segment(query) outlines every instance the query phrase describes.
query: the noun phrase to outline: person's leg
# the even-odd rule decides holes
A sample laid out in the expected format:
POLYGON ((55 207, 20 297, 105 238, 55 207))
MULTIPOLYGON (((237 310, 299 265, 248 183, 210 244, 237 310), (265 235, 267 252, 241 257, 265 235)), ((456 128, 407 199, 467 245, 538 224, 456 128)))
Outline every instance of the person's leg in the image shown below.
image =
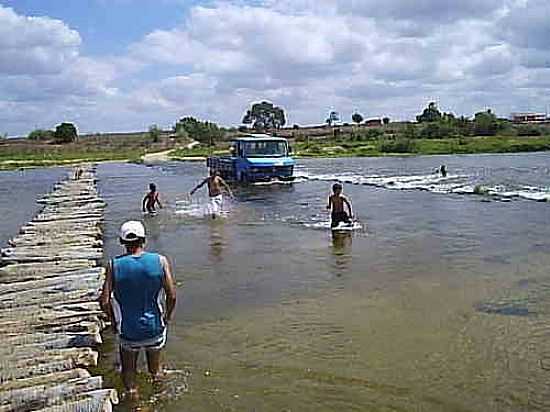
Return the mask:
POLYGON ((135 351, 125 350, 121 345, 120 352, 122 368, 122 376, 125 387, 128 392, 132 394, 137 394, 136 373, 138 356, 139 352, 135 351))
POLYGON ((215 204, 214 197, 210 197, 209 200, 208 207, 208 211, 213 220, 214 218, 215 220, 215 204))
POLYGON ((338 218, 337 213, 332 213, 331 216, 331 228, 334 228, 338 226, 339 222, 338 218))
POLYGON ((147 349, 146 352, 147 359, 148 369, 153 381, 158 381, 161 377, 161 355, 162 349, 147 349))

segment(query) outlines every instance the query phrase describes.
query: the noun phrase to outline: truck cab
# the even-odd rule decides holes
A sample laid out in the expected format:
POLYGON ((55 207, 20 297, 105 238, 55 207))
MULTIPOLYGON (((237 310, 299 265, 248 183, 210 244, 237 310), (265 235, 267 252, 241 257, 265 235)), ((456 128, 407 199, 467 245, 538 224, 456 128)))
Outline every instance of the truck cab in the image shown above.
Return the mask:
POLYGON ((275 180, 292 180, 295 161, 290 155, 290 148, 286 139, 264 135, 252 134, 234 140, 231 149, 231 156, 209 157, 206 165, 217 170, 224 179, 241 182, 255 182, 275 180))

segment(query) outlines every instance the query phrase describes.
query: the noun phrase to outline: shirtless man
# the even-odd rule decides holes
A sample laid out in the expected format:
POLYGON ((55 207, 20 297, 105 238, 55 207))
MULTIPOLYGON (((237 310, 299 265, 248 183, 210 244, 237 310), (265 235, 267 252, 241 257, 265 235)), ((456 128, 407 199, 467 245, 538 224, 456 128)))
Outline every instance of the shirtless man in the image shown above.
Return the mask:
POLYGON ((142 204, 142 209, 144 213, 146 211, 152 214, 156 213, 156 209, 155 205, 158 204, 161 209, 162 205, 160 201, 159 194, 156 189, 156 185, 152 182, 149 186, 150 190, 143 199, 142 204))
POLYGON ((332 188, 333 190, 333 194, 329 196, 328 201, 327 209, 331 211, 331 228, 335 228, 342 222, 351 225, 353 216, 351 204, 347 197, 342 194, 343 186, 339 183, 335 183, 332 188), (348 210, 349 214, 344 211, 344 204, 346 205, 348 210))
POLYGON ((221 210, 223 204, 222 187, 228 192, 231 197, 234 197, 232 192, 230 188, 226 182, 221 178, 216 170, 210 168, 210 175, 206 178, 199 184, 195 188, 191 190, 190 194, 191 196, 200 188, 205 184, 207 184, 210 199, 209 204, 209 212, 214 220, 221 210))

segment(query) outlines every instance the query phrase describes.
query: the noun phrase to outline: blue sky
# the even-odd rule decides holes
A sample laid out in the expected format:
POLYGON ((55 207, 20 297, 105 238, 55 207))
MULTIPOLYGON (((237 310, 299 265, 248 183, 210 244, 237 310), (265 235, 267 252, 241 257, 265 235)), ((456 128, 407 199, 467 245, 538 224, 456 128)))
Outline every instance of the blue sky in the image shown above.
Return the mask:
POLYGON ((412 119, 431 100, 437 101, 443 110, 467 116, 490 107, 502 117, 513 111, 545 111, 550 101, 550 3, 546 0, 424 0, 418 3, 405 0, 264 0, 248 1, 122 0, 0 0, 0 132, 23 136, 35 127, 51 128, 61 121, 74 121, 82 132, 146 130, 151 123, 169 128, 179 117, 190 115, 228 125, 237 125, 251 102, 267 99, 285 108, 289 123, 320 124, 331 110, 338 110, 345 121, 356 109, 366 117, 388 116, 393 119, 412 119))
POLYGON ((13 8, 19 15, 36 16, 45 16, 63 21, 70 27, 78 31, 83 41, 82 53, 92 55, 98 55, 124 53, 128 45, 139 40, 146 34, 156 29, 170 29, 183 21, 187 10, 197 2, 187 1, 139 0, 141 1, 122 0, 3 0, 0 4, 13 8))

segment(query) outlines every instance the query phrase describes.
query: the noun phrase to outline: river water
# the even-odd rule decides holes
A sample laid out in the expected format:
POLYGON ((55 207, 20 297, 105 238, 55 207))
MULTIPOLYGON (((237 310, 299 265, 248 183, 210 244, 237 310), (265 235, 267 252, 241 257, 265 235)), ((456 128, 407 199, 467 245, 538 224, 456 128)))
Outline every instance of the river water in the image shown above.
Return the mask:
MULTIPOLYGON (((548 410, 550 406, 550 249, 550 203, 539 201, 550 198, 550 154, 300 160, 297 183, 286 185, 263 185, 235 188, 237 200, 226 203, 227 215, 214 221, 205 216, 206 189, 190 200, 185 194, 207 173, 203 163, 167 163, 156 166, 108 163, 98 166, 99 188, 106 201, 105 248, 107 257, 121 253, 116 230, 125 219, 143 219, 148 232, 148 248, 166 254, 173 263, 178 284, 178 312, 170 328, 165 360, 171 376, 155 396, 144 383, 145 397, 153 403, 143 410, 236 411, 497 411, 548 410), (332 181, 344 181, 344 192, 351 198, 363 231, 333 237, 325 227, 329 216, 324 209, 332 181), (156 183, 167 206, 155 217, 141 215, 140 202, 150 181, 156 183), (443 179, 431 172, 444 163, 450 174, 443 179)), ((3 241, 36 210, 27 199, 37 194, 35 179, 1 172, 0 191, 25 191, 24 210, 0 226, 3 241)), ((110 384, 121 385, 116 376, 116 354, 113 337, 107 333, 100 366, 110 384)), ((50 169, 32 172, 41 178, 44 189, 59 176, 50 169)), ((2 200, 0 208, 4 216, 14 205, 2 200)))

